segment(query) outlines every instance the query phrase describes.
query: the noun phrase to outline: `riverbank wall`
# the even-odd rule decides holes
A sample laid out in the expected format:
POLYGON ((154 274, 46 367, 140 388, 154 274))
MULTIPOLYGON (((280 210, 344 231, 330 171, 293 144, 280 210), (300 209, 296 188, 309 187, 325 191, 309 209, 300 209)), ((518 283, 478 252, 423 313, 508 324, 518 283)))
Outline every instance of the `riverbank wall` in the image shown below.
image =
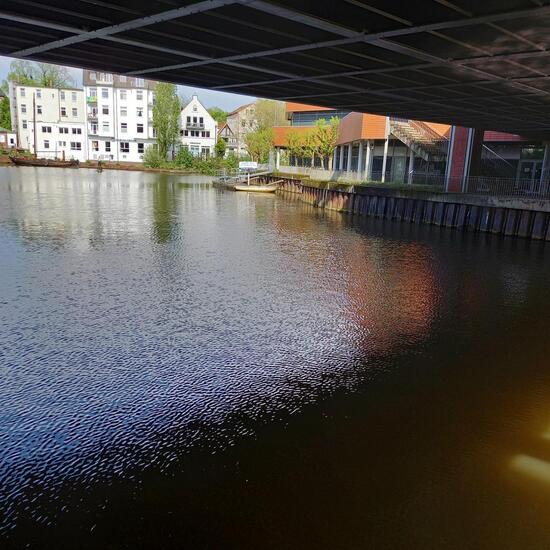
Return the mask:
POLYGON ((411 189, 396 189, 380 186, 347 186, 304 180, 280 174, 272 177, 282 180, 279 193, 299 193, 302 201, 317 207, 357 215, 388 219, 406 223, 426 224, 466 231, 486 232, 501 235, 546 241, 550 241, 550 201, 527 198, 503 197, 446 193, 411 189))

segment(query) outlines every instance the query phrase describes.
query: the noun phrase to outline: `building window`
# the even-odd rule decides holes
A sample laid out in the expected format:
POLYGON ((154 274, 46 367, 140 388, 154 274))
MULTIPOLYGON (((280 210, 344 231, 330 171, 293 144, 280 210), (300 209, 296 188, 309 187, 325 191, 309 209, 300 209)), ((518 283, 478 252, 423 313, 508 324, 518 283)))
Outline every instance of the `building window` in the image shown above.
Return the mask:
POLYGON ((128 78, 124 75, 120 75, 119 77, 119 81, 122 83, 126 83, 127 79, 128 78))
POLYGON ((23 114, 27 112, 26 110, 26 106, 25 104, 21 104, 21 113, 23 113, 23 114))
POLYGON ((144 152, 144 143, 139 143, 138 141, 137 146, 138 154, 143 154, 144 152))
POLYGON ((64 141, 59 141, 58 144, 59 147, 66 147, 66 142, 64 141))
POLYGON ((89 89, 90 97, 94 99, 97 98, 97 88, 94 87, 89 89))
POLYGON ((71 142, 70 145, 71 150, 76 151, 81 151, 81 143, 79 142, 71 142))
POLYGON ((97 80, 97 76, 96 72, 90 72, 89 76, 90 78, 90 80, 95 81, 97 80))
POLYGON ((188 124, 191 123, 191 118, 192 117, 188 116, 186 117, 186 121, 188 124))
POLYGON ((72 128, 72 134, 80 134, 82 133, 82 129, 81 128, 77 128, 76 127, 72 128))
POLYGON ((77 94, 74 90, 72 93, 71 91, 71 100, 74 102, 78 101, 77 100, 77 94))
POLYGON ((42 107, 41 105, 37 105, 37 114, 42 114, 42 107))
POLYGON ((38 88, 36 91, 36 98, 38 99, 42 97, 41 92, 40 88, 39 90, 38 88))
POLYGON ((184 132, 184 136, 187 137, 188 137, 188 130, 185 130, 184 132))
POLYGON ((136 77, 135 82, 136 87, 144 87, 144 79, 141 78, 137 78, 136 77))
POLYGON ((125 90, 120 90, 120 99, 122 100, 126 100, 127 98, 127 91, 125 90))
POLYGON ((20 97, 25 97, 25 88, 21 88, 20 91, 20 97))
POLYGON ((92 151, 97 152, 99 151, 99 141, 95 140, 91 141, 92 151))
POLYGON ((144 125, 142 124, 137 124, 137 133, 144 133, 144 125))
POLYGON ((139 107, 137 109, 137 117, 143 117, 143 108, 139 107))
POLYGON ((109 91, 108 88, 102 88, 101 91, 101 95, 103 99, 108 99, 109 95, 109 91))
POLYGON ((143 101, 143 90, 137 90, 136 93, 136 99, 141 101, 142 99, 143 101))
POLYGON ((44 149, 49 149, 50 145, 49 140, 44 140, 44 149))
POLYGON ((210 138, 210 131, 206 131, 206 137, 209 138, 210 138))
POLYGON ((96 134, 98 133, 98 124, 96 123, 91 123, 90 128, 90 133, 95 135, 96 134))
POLYGON ((112 83, 112 74, 110 73, 99 73, 99 77, 98 80, 102 82, 111 83, 112 83))
POLYGON ((66 117, 67 116, 66 107, 62 106, 60 110, 61 111, 61 115, 62 117, 66 117))
POLYGON ((102 125, 102 131, 104 132, 108 132, 110 131, 110 127, 109 122, 103 122, 102 125))
POLYGON ((22 127, 23 129, 27 129, 27 122, 26 120, 22 120, 22 127))
POLYGON ((60 98, 61 100, 65 100, 65 91, 61 90, 60 93, 60 98))
POLYGON ((110 152, 111 150, 111 143, 110 141, 106 141, 105 144, 105 150, 106 152, 110 152))
POLYGON ((62 134, 68 134, 69 132, 68 133, 68 128, 66 127, 59 127, 59 133, 62 134))
POLYGON ((120 152, 127 153, 129 153, 130 148, 129 147, 129 142, 120 142, 120 152))
POLYGON ((203 117, 199 117, 199 123, 202 124, 203 124, 203 117))
POLYGON ((121 123, 121 133, 127 133, 127 123, 121 123))
POLYGON ((52 130, 51 126, 42 126, 42 132, 45 133, 51 133, 52 131, 52 130))
POLYGON ((109 107, 107 106, 102 106, 102 114, 105 115, 109 115, 109 107))
POLYGON ((127 108, 125 107, 121 107, 120 110, 120 116, 126 117, 127 115, 127 108))

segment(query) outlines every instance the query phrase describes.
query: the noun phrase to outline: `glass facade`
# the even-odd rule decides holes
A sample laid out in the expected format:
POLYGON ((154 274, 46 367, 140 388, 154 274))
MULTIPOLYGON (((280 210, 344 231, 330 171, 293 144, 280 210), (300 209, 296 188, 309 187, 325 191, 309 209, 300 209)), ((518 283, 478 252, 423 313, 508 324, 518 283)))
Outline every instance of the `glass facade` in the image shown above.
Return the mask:
POLYGON ((328 122, 331 118, 335 117, 342 118, 347 115, 350 111, 332 110, 325 111, 299 112, 292 113, 291 126, 313 126, 319 119, 324 119, 328 122))

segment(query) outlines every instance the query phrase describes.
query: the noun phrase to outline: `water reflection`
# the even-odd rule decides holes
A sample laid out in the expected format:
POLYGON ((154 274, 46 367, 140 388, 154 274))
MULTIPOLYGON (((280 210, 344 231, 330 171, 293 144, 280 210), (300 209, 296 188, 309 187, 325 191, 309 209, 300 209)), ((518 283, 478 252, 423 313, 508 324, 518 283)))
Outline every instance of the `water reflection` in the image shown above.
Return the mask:
POLYGON ((518 486, 518 479, 545 478, 548 440, 539 436, 548 426, 550 375, 547 371, 550 260, 545 245, 323 212, 288 198, 221 192, 194 178, 140 173, 17 169, 0 169, 0 480, 0 534, 6 547, 65 548, 147 547, 298 548, 545 548, 549 539, 550 509, 540 504, 548 488, 518 486))

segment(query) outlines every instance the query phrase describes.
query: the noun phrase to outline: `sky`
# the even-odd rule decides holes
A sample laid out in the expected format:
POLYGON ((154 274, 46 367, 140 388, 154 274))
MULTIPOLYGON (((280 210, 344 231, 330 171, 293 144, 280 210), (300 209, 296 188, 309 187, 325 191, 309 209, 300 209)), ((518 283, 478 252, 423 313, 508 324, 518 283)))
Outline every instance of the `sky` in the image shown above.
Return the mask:
MULTIPOLYGON (((193 94, 198 95, 200 101, 207 108, 217 106, 227 111, 231 111, 243 104, 249 103, 256 98, 248 96, 186 86, 178 86, 178 92, 181 97, 187 98, 191 98, 193 94)), ((12 58, 0 56, 0 83, 6 78, 9 71, 9 66, 12 58)), ((82 71, 79 69, 69 68, 70 72, 74 79, 77 87, 82 86, 82 71)))

